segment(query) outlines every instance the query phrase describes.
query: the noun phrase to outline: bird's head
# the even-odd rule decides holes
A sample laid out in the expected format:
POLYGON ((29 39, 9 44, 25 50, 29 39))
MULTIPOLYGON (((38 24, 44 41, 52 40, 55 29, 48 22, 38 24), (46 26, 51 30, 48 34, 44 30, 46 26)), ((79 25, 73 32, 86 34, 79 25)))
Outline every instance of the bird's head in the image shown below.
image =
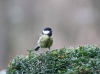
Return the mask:
POLYGON ((52 29, 50 27, 46 27, 45 29, 44 27, 44 31, 43 29, 42 34, 49 35, 47 36, 52 36, 52 29))

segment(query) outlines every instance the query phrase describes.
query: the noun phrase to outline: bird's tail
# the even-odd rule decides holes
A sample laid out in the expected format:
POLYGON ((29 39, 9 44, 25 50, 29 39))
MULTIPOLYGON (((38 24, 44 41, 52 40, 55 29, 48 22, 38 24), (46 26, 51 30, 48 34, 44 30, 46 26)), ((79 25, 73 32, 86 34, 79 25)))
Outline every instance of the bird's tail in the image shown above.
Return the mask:
POLYGON ((34 49, 35 51, 39 50, 40 46, 37 45, 34 49))

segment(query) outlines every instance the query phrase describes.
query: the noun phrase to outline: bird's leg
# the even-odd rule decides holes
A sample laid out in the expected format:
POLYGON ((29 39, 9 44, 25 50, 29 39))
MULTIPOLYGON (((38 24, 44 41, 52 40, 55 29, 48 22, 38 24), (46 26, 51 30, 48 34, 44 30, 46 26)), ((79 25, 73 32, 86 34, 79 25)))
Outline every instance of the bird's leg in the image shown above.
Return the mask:
POLYGON ((42 48, 40 46, 40 52, 42 52, 42 48))
POLYGON ((50 46, 48 49, 50 50, 50 46))
POLYGON ((42 52, 42 48, 40 46, 40 54, 44 53, 42 52))
POLYGON ((50 47, 48 47, 48 48, 50 52, 50 47))

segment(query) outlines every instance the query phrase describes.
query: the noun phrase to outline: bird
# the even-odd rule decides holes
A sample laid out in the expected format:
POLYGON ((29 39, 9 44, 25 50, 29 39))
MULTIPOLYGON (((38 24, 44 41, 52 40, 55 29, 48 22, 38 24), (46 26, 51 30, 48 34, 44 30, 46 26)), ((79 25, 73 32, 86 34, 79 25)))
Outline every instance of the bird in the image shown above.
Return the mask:
POLYGON ((36 51, 38 51, 40 49, 41 50, 43 48, 48 48, 50 51, 50 48, 53 44, 53 38, 52 34, 53 30, 49 27, 45 27, 47 28, 44 28, 38 39, 37 44, 37 46, 33 49, 36 51))

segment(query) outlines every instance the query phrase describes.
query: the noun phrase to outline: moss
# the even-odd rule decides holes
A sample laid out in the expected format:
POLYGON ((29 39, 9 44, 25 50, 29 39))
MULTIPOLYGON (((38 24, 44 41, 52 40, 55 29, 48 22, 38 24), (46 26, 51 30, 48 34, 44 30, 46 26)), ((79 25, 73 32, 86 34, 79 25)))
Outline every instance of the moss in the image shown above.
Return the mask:
POLYGON ((29 54, 26 58, 26 56, 19 56, 15 59, 12 60, 8 66, 6 71, 7 73, 8 74, 100 74, 100 48, 98 46, 92 45, 83 45, 85 46, 80 46, 76 48, 70 47, 72 48, 66 48, 56 49, 52 51, 49 51, 45 53, 38 55, 34 53, 34 51, 29 50, 29 54))

